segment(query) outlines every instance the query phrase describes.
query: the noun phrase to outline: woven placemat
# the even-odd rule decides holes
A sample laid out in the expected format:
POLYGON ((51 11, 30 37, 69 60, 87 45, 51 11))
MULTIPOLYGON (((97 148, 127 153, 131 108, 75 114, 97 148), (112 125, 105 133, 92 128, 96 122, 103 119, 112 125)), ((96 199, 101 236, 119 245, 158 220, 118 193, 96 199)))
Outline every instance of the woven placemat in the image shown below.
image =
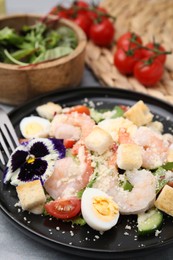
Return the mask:
MULTIPOLYGON (((128 31, 136 32, 142 37, 144 44, 152 41, 154 36, 156 41, 162 44, 166 50, 170 50, 173 51, 173 0, 131 0, 133 1, 125 0, 103 0, 100 5, 106 9, 108 13, 116 17, 115 27, 116 29, 115 42, 124 33, 128 31)), ((87 46, 86 57, 86 63, 101 83, 102 85, 115 88, 124 88, 154 96, 172 104, 173 104, 173 54, 167 56, 167 60, 165 66, 165 71, 162 80, 152 88, 146 88, 133 77, 126 77, 119 73, 113 63, 113 55, 116 48, 116 44, 110 49, 100 48, 89 41, 87 46)))

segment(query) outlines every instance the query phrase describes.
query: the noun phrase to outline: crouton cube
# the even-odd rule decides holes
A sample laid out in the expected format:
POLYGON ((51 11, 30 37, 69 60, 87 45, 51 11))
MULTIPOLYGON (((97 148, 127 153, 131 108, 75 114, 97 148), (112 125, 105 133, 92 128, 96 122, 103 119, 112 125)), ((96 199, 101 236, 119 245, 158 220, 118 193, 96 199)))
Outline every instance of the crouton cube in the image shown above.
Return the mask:
POLYGON ((168 214, 169 215, 173 216, 173 188, 168 185, 165 185, 161 192, 160 193, 154 204, 155 204, 156 207, 160 210, 168 214))
POLYGON ((16 189, 21 206, 23 210, 29 210, 45 203, 46 199, 46 197, 41 183, 40 180, 33 180, 35 181, 27 182, 16 187, 16 189))
POLYGON ((94 127, 92 131, 85 139, 85 144, 88 149, 92 151, 96 152, 100 155, 107 151, 113 144, 113 140, 110 134, 108 133, 104 130, 96 126, 97 127, 94 127))
POLYGON ((153 118, 153 114, 151 113, 150 112, 149 107, 145 105, 143 101, 140 100, 127 111, 124 113, 124 117, 125 117, 134 123, 135 125, 140 126, 145 125, 151 122, 153 118))
POLYGON ((43 117, 49 120, 52 120, 55 115, 56 114, 57 114, 61 113, 62 109, 61 106, 52 102, 48 102, 48 103, 41 105, 36 108, 37 113, 42 117, 43 117))
POLYGON ((120 144, 117 150, 117 164, 120 169, 127 170, 139 169, 142 165, 142 152, 141 147, 135 144, 130 144, 131 143, 127 144, 120 144))

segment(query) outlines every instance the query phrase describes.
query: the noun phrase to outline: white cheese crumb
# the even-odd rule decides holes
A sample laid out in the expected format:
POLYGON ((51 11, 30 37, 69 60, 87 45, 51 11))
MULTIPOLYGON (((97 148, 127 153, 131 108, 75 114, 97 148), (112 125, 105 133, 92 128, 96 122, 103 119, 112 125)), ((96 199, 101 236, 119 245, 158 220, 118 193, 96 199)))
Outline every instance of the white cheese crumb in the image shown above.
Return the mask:
POLYGON ((156 230, 155 233, 156 238, 162 231, 160 230, 156 230))
POLYGON ((126 224, 125 229, 131 230, 131 226, 127 225, 126 224))

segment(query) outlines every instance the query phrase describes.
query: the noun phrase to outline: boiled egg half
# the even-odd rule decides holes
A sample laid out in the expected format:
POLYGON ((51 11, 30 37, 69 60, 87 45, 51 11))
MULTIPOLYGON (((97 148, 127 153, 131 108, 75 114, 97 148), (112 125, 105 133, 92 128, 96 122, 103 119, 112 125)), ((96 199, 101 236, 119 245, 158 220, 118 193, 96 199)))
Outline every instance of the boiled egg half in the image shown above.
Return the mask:
POLYGON ((30 138, 43 137, 47 137, 49 132, 50 126, 50 121, 46 119, 36 116, 30 116, 22 119, 19 126, 20 128, 21 134, 22 132, 23 137, 30 139, 30 138))
POLYGON ((113 201, 111 197, 106 194, 106 193, 98 189, 94 188, 86 188, 84 192, 83 193, 81 201, 81 209, 83 217, 88 225, 92 228, 98 231, 106 231, 110 229, 117 224, 117 222, 119 218, 119 212, 118 205, 113 201))

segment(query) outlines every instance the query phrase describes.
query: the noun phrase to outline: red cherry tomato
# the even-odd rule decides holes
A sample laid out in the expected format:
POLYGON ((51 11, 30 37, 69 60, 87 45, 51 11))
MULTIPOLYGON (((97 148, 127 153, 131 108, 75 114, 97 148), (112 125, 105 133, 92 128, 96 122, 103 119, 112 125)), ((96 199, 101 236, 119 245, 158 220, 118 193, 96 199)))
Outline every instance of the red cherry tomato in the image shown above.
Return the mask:
POLYGON ((85 32, 86 36, 87 35, 88 38, 89 36, 90 28, 92 24, 92 22, 90 18, 88 18, 87 14, 78 14, 76 18, 72 20, 85 32))
POLYGON ((66 149, 72 148, 73 146, 76 142, 75 140, 65 139, 67 140, 63 140, 65 141, 63 142, 66 149))
POLYGON ((89 35, 91 40, 97 45, 102 47, 106 47, 110 45, 112 42, 114 38, 115 30, 113 23, 108 19, 102 19, 102 21, 98 23, 94 24, 91 25, 90 30, 90 31, 89 35))
POLYGON ((124 49, 126 50, 130 48, 131 49, 138 47, 136 46, 138 45, 134 42, 132 41, 135 41, 141 45, 142 45, 142 40, 140 36, 135 33, 129 32, 128 32, 124 34, 118 39, 117 43, 117 47, 120 48, 124 49))
POLYGON ((78 7, 77 14, 77 15, 82 14, 86 14, 88 10, 86 9, 89 9, 89 4, 83 1, 78 1, 74 2, 74 5, 72 6, 76 7, 74 6, 78 7))
POLYGON ((121 73, 127 75, 131 75, 133 72, 135 64, 140 60, 142 56, 141 57, 141 52, 140 50, 132 51, 127 51, 127 52, 120 48, 115 52, 114 57, 114 64, 121 73))
POLYGON ((147 87, 149 87, 155 85, 162 77, 164 71, 163 64, 161 64, 157 59, 153 60, 150 64, 148 61, 148 58, 146 58, 142 60, 138 62, 137 62, 134 68, 134 75, 138 80, 141 83, 147 87))
POLYGON ((166 60, 166 55, 164 54, 160 54, 160 56, 158 52, 161 51, 159 52, 164 52, 166 51, 163 46, 157 43, 149 43, 145 46, 150 49, 152 50, 142 49, 142 56, 145 58, 154 56, 158 54, 157 59, 163 64, 164 64, 166 60))
POLYGON ((75 106, 71 108, 70 109, 68 112, 68 113, 77 112, 81 114, 84 114, 82 113, 89 115, 90 115, 90 111, 88 107, 84 105, 78 105, 76 106, 75 106))
POLYGON ((101 7, 98 7, 93 10, 89 10, 87 13, 88 17, 93 21, 99 17, 99 16, 103 18, 101 19, 106 18, 107 12, 106 9, 105 9, 101 7), (102 14, 106 14, 105 16, 102 14))
POLYGON ((69 219, 74 217, 79 214, 79 213, 81 209, 81 203, 80 199, 76 198, 71 198, 67 199, 60 199, 53 201, 50 202, 45 204, 45 208, 47 212, 47 213, 56 218, 63 219, 69 219))

